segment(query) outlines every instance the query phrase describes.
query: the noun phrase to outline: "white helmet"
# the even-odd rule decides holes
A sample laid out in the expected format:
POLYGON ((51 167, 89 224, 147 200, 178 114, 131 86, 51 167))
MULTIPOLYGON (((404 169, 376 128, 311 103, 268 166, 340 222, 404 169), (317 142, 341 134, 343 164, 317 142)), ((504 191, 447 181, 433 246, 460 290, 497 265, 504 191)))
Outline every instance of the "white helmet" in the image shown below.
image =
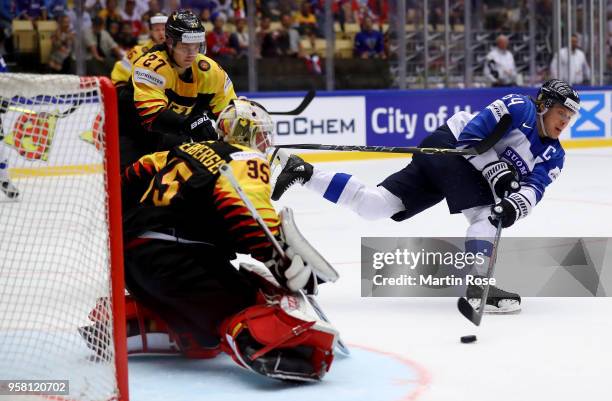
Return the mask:
POLYGON ((263 106, 256 102, 243 98, 239 98, 232 101, 219 115, 217 122, 217 131, 220 136, 225 142, 241 144, 257 150, 263 153, 272 145, 272 137, 274 129, 274 124, 270 116, 263 106))

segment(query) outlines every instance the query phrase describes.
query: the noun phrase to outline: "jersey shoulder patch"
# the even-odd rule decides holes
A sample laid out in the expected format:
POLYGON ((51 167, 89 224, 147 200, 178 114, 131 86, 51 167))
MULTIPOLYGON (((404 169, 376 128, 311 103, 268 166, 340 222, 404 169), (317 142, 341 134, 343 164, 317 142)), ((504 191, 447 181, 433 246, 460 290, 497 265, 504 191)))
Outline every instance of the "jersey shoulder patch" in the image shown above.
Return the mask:
POLYGON ((133 78, 134 82, 141 83, 146 85, 150 85, 161 88, 164 88, 166 84, 166 79, 164 76, 146 68, 140 67, 134 67, 133 78))
POLYGON ((505 104, 503 100, 498 99, 493 102, 486 107, 491 113, 497 122, 499 122, 502 117, 506 114, 509 114, 509 111, 505 104))

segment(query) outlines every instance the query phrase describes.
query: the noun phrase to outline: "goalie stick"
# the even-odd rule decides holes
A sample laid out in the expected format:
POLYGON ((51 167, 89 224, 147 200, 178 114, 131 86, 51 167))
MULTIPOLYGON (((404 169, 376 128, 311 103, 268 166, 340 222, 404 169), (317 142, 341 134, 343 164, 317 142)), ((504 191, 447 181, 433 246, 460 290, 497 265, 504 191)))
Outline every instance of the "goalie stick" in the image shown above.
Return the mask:
MULTIPOLYGON (((264 232, 266 236, 272 244, 276 251, 284 258, 286 258, 285 252, 278 241, 271 232, 261 216, 244 191, 236 179, 230 166, 226 163, 219 167, 220 173, 227 178, 233 188, 244 203, 253 218, 264 232)), ((332 324, 323 312, 322 309, 314 297, 314 296, 305 294, 304 292, 300 290, 301 295, 309 302, 315 311, 323 321, 332 324)), ((338 335, 337 349, 343 354, 347 356, 350 355, 350 351, 338 335)))
POLYGON ((458 298, 457 306, 461 314, 471 321, 474 325, 479 326, 483 316, 490 287, 489 281, 493 276, 497 256, 497 252, 501 234, 502 226, 502 222, 500 217, 497 227, 493 244, 487 272, 487 280, 482 293, 480 305, 477 311, 473 308, 465 297, 458 298))

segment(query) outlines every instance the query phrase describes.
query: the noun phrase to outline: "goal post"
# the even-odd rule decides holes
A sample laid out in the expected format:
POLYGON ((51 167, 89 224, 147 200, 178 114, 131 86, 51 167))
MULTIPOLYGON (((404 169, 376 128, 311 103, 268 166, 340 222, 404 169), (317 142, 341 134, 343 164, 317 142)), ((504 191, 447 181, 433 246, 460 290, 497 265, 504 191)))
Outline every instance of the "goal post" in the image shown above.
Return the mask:
POLYGON ((123 260, 123 245, 121 199, 120 164, 117 95, 115 88, 110 79, 102 76, 99 80, 103 99, 105 120, 107 149, 106 156, 107 185, 111 193, 116 195, 109 197, 108 215, 111 227, 109 240, 112 271, 111 277, 112 283, 112 298, 115 357, 117 388, 120 396, 118 401, 128 401, 129 397, 128 384, 125 299, 123 260))
POLYGON ((23 399, 110 401, 128 401, 128 385, 124 293, 117 98, 115 89, 108 78, 59 75, 0 74, 0 159, 7 159, 10 179, 19 192, 17 200, 7 198, 0 191, 0 380, 68 380, 68 392, 57 394, 31 394, 23 399), (108 324, 93 327, 85 337, 80 329, 92 325, 89 315, 94 308, 108 316, 108 324))

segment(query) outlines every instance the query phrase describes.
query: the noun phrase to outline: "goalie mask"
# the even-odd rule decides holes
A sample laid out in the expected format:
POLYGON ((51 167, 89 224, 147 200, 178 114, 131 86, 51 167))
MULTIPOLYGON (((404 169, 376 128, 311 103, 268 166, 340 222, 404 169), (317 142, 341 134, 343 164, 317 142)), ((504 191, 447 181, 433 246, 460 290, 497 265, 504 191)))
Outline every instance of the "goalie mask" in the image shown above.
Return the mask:
POLYGON ((217 122, 217 131, 220 136, 225 142, 241 144, 257 150, 263 153, 272 145, 272 137, 274 129, 274 124, 270 116, 263 106, 251 100, 243 99, 236 99, 220 113, 217 122))

